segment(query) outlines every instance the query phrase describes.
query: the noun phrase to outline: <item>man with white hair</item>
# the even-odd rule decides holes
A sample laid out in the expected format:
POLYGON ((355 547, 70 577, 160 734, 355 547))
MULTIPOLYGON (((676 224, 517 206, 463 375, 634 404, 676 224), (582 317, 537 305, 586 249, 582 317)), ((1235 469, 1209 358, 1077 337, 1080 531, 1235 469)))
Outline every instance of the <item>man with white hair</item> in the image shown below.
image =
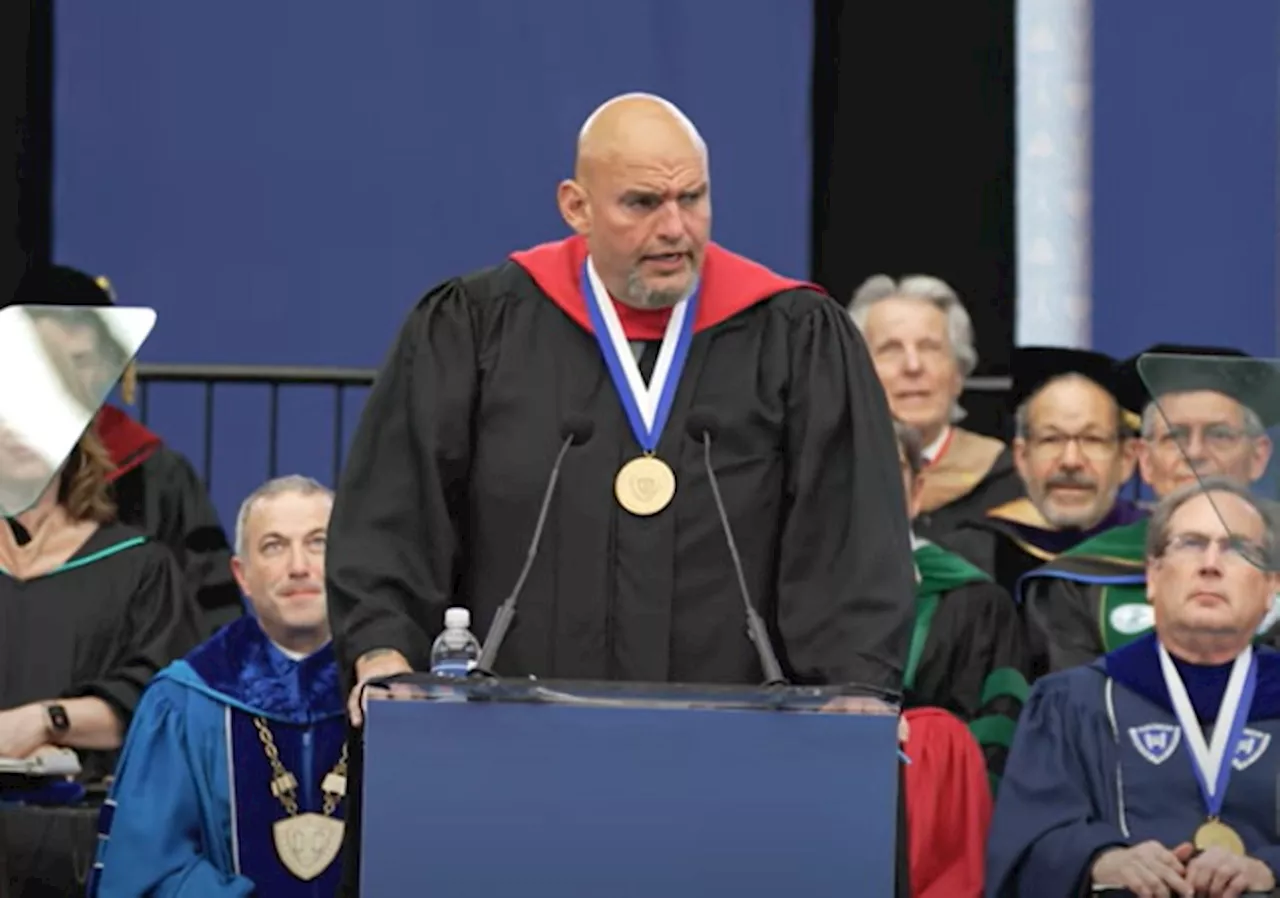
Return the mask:
POLYGON ((743 622, 743 598, 704 463, 708 451, 740 553, 747 592, 767 625, 784 676, 795 683, 836 685, 851 695, 900 690, 913 616, 913 569, 891 418, 865 346, 839 304, 811 285, 783 277, 710 241, 711 198, 707 148, 687 118, 659 97, 626 94, 593 113, 579 135, 575 171, 557 187, 558 210, 574 236, 518 253, 494 268, 450 280, 429 291, 410 315, 367 401, 336 496, 327 571, 331 621, 354 726, 362 725, 357 687, 368 680, 429 668, 431 647, 450 605, 467 605, 481 636, 517 582, 523 585, 517 617, 493 665, 500 676, 759 685, 765 668, 743 622), (567 464, 544 518, 548 526, 527 577, 522 572, 551 471, 563 459, 567 464))
POLYGON ((870 277, 855 291, 848 312, 864 336, 895 419, 917 430, 925 444, 919 515, 914 526, 919 537, 936 540, 957 527, 963 520, 980 517, 986 510, 1018 498, 1023 492, 1008 445, 956 426, 966 415, 959 403, 965 380, 975 369, 978 361, 971 320, 955 290, 939 278, 923 275, 908 276, 897 282, 883 274, 870 277))
POLYGON ((332 491, 308 477, 290 476, 269 481, 244 500, 237 520, 232 571, 255 613, 233 622, 187 656, 161 671, 148 687, 126 739, 111 794, 101 814, 99 848, 88 895, 108 898, 156 894, 309 896, 335 894, 342 868, 336 860, 343 841, 346 787, 345 708, 327 622, 324 576, 326 533, 332 502, 332 491))
MULTIPOLYGON (((1269 362, 1252 359, 1235 349, 1159 344, 1123 362, 1122 377, 1138 383, 1123 388, 1128 394, 1149 392, 1142 387, 1138 361, 1147 355, 1184 356, 1163 364, 1170 375, 1151 385, 1156 394, 1143 410, 1137 461, 1141 478, 1160 499, 1207 476, 1222 476, 1246 486, 1264 475, 1274 447, 1265 427, 1280 423, 1280 377, 1269 362)), ((1087 663, 1148 633, 1153 625, 1153 610, 1147 599, 1145 547, 1149 522, 1144 518, 1097 534, 1023 577, 1020 590, 1037 674, 1087 663)))

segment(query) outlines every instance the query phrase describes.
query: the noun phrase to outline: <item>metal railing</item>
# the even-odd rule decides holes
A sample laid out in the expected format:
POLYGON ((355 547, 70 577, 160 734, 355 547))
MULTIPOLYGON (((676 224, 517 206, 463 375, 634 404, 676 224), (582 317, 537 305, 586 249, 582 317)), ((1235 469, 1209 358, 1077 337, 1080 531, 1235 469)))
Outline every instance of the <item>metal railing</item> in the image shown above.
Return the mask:
MULTIPOLYGON (((344 454, 346 437, 344 423, 348 390, 371 387, 377 373, 375 369, 260 365, 199 365, 150 363, 138 365, 138 413, 143 424, 148 423, 150 387, 154 384, 181 384, 201 386, 203 390, 203 454, 202 475, 207 486, 212 483, 213 442, 215 427, 215 390, 220 385, 254 385, 268 387, 269 407, 267 462, 269 478, 279 474, 279 417, 281 388, 296 386, 314 386, 328 387, 333 390, 333 484, 337 484, 344 454)), ((982 376, 967 378, 965 388, 967 393, 998 394, 1010 390, 1010 378, 1002 376, 982 376)))
POLYGON ((279 404, 281 388, 288 386, 327 386, 333 389, 333 484, 337 483, 345 447, 344 427, 346 394, 351 388, 367 388, 374 383, 376 369, 320 367, 224 365, 143 364, 138 364, 138 411, 142 423, 148 423, 150 386, 159 383, 203 386, 203 453, 202 476, 207 486, 212 482, 213 439, 215 420, 215 390, 217 386, 234 384, 267 386, 269 402, 267 464, 270 478, 279 474, 279 404))

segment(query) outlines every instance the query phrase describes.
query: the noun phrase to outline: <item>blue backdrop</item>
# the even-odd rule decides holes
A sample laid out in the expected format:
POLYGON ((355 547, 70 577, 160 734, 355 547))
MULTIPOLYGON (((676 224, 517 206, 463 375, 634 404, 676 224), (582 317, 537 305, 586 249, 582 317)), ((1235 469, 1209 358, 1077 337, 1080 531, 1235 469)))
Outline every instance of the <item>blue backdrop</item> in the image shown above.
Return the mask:
MULTIPOLYGON (((711 148, 717 240, 792 276, 809 276, 811 3, 794 0, 736 0, 731 12, 721 3, 482 0, 347 4, 297 0, 203 4, 137 0, 127 4, 59 3, 56 20, 54 253, 57 260, 110 276, 123 303, 153 306, 160 318, 143 360, 174 362, 376 366, 412 303, 434 283, 566 232, 553 203, 556 182, 570 173, 576 131, 592 109, 611 95, 636 89, 661 93, 680 105, 700 127, 711 148)), ((266 475, 266 390, 240 387, 218 389, 212 490, 229 528, 235 503, 266 475)), ((332 402, 326 390, 289 389, 281 396, 282 467, 330 479, 332 402)), ((200 389, 174 386, 153 391, 151 422, 171 444, 203 463, 200 389)), ((348 434, 359 409, 349 404, 348 434)))
POLYGON ((1279 233, 1277 163, 1280 156, 1280 3, 1206 3, 1201 0, 1158 0, 1119 3, 1095 0, 1094 13, 1093 290, 1093 347, 1126 357, 1158 341, 1234 346, 1265 357, 1277 354, 1277 237, 1279 233))

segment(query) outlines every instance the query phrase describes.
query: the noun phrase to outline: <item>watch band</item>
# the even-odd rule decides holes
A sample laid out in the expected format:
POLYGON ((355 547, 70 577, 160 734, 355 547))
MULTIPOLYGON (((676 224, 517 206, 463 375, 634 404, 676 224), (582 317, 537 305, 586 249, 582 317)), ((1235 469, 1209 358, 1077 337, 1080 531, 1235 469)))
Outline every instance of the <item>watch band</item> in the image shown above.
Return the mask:
POLYGON ((62 733, 68 730, 70 726, 69 718, 64 707, 60 704, 51 704, 46 706, 46 710, 52 730, 57 733, 62 733))

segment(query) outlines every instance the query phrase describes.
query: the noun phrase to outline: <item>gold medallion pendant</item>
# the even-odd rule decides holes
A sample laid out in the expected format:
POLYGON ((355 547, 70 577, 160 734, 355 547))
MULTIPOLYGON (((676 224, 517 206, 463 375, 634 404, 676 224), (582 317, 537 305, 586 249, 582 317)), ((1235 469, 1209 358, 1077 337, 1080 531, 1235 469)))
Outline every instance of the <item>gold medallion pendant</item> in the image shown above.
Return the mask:
POLYGON ((303 881, 313 880, 325 871, 337 856, 342 846, 344 825, 342 821, 314 813, 304 813, 277 821, 273 826, 274 843, 280 860, 292 875, 303 881))
POLYGON ((1193 837, 1193 845, 1198 850, 1205 850, 1212 847, 1218 847, 1234 855, 1245 856, 1246 850, 1243 841, 1237 832, 1216 818, 1211 818, 1198 828, 1193 837))
POLYGON ((253 721, 272 771, 269 787, 272 794, 282 805, 287 817, 272 824, 272 834, 277 854, 283 866, 300 881, 312 881, 330 866, 341 850, 345 826, 343 821, 333 817, 345 794, 348 745, 344 742, 338 762, 322 781, 323 813, 300 812, 297 796, 298 780, 283 765, 272 733, 264 717, 254 717, 253 721))
POLYGON ((639 516, 651 516, 663 510, 673 500, 676 490, 676 482, 674 472, 665 462, 653 456, 642 456, 627 462, 619 471, 615 480, 615 495, 619 504, 630 513, 639 516))

